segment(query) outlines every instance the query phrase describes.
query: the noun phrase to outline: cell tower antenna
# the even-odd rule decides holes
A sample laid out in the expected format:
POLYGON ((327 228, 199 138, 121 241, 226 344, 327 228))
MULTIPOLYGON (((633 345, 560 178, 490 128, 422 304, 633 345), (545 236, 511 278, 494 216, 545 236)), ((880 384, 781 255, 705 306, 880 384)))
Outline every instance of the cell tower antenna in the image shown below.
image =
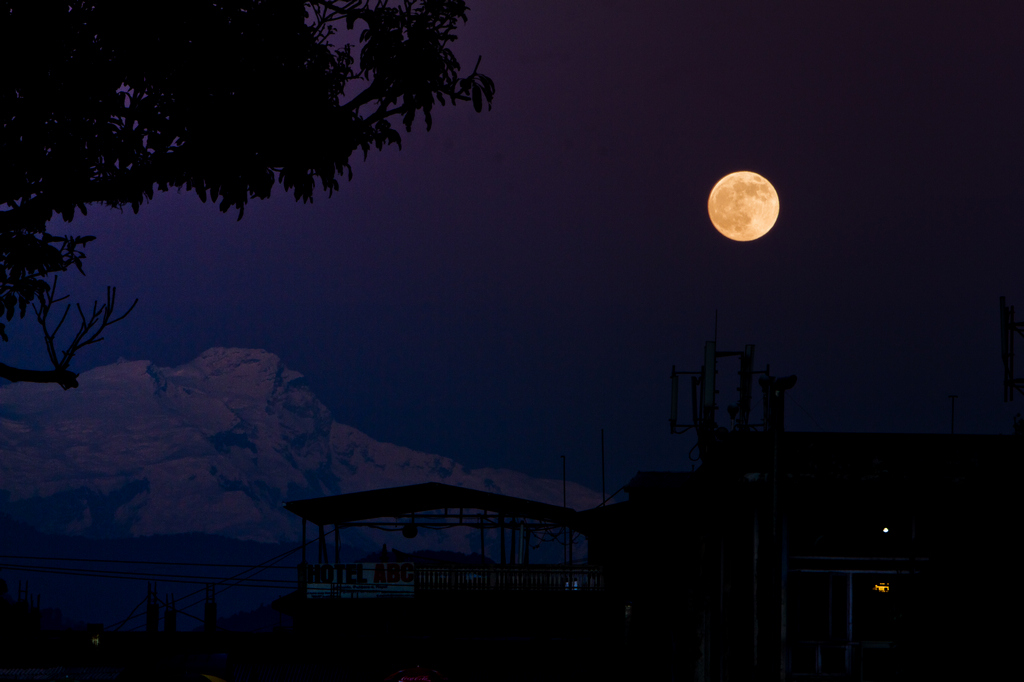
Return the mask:
POLYGON ((1015 378, 1014 361, 1014 347, 1015 333, 1024 337, 1024 322, 1018 323, 1014 320, 1014 306, 1007 306, 1005 296, 1000 296, 1000 331, 1001 353, 1004 370, 1003 384, 1004 392, 1004 402, 1013 401, 1014 391, 1020 391, 1024 396, 1024 379, 1015 378))
POLYGON ((767 426, 767 396, 765 400, 766 418, 759 426, 750 422, 750 412, 754 375, 768 375, 770 370, 767 366, 764 370, 754 370, 754 345, 748 343, 742 351, 721 350, 717 342, 718 314, 716 309, 715 318, 714 339, 705 343, 702 367, 696 371, 680 371, 673 365, 671 375, 670 414, 669 418, 671 434, 682 434, 692 429, 696 431, 698 440, 697 447, 703 455, 706 445, 721 428, 716 420, 716 412, 720 406, 718 400, 717 364, 720 359, 732 356, 739 358, 739 401, 727 406, 730 419, 729 429, 740 431, 765 430, 767 426), (679 414, 679 377, 689 375, 692 415, 691 423, 684 423, 679 414))

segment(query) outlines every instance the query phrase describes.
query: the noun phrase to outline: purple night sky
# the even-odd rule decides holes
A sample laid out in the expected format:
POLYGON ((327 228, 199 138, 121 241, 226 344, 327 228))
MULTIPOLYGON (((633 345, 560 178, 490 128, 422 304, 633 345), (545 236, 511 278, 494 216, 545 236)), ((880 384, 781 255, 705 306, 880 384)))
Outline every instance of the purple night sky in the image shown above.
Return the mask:
MULTIPOLYGON (((957 432, 1007 433, 1022 403, 1002 404, 997 297, 1024 307, 1021 161, 1024 138, 1024 4, 1005 2, 492 2, 475 2, 455 49, 467 73, 482 53, 482 69, 498 86, 493 111, 476 114, 469 105, 436 110, 432 132, 419 124, 398 149, 372 154, 333 198, 298 205, 278 187, 274 199, 250 204, 241 223, 190 195, 161 194, 136 216, 98 208, 52 230, 98 235, 87 251, 86 278, 67 276, 77 298, 88 298, 114 283, 122 299, 141 298, 137 310, 71 367, 78 372, 123 357, 176 366, 212 346, 265 347, 303 375, 337 419, 381 440, 452 457, 469 467, 496 466, 557 479, 566 454, 571 479, 600 488, 599 428, 606 429, 609 493, 639 470, 689 469, 690 436, 668 436, 669 368, 698 369, 718 311, 720 347, 757 344, 757 365, 800 378, 787 403, 787 428, 798 430, 940 432, 949 430, 950 394, 957 394, 957 432), (714 231, 705 213, 708 191, 723 174, 742 169, 764 174, 781 194, 780 221, 763 240, 732 243, 714 231)), ((32 325, 17 325, 3 361, 46 369, 32 325)), ((721 404, 732 402, 734 362, 720 366, 721 404)))

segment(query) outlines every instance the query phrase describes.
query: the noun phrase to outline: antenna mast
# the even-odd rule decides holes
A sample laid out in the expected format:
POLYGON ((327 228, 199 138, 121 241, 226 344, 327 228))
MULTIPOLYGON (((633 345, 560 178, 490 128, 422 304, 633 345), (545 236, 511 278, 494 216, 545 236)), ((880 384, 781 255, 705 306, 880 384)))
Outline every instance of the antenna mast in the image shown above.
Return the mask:
POLYGON ((766 425, 764 421, 760 425, 750 424, 750 418, 753 378, 755 374, 768 374, 769 370, 753 370, 755 346, 751 344, 746 345, 743 351, 718 351, 716 341, 709 341, 705 343, 704 364, 699 371, 679 371, 673 364, 671 376, 670 433, 681 434, 694 428, 699 431, 714 430, 718 426, 714 415, 718 407, 716 397, 719 392, 716 387, 717 360, 723 357, 738 356, 740 360, 739 376, 740 381, 738 402, 727 407, 732 429, 739 430, 763 429, 766 425), (679 376, 690 375, 692 423, 679 423, 679 376))
POLYGON ((1000 329, 1001 351, 1004 373, 1003 383, 1004 393, 1004 402, 1009 402, 1013 400, 1014 391, 1020 391, 1024 396, 1024 378, 1020 379, 1015 377, 1014 366, 1014 342, 1015 334, 1019 334, 1024 338, 1024 322, 1016 323, 1014 319, 1014 307, 1006 305, 1006 297, 1000 296, 1000 329))

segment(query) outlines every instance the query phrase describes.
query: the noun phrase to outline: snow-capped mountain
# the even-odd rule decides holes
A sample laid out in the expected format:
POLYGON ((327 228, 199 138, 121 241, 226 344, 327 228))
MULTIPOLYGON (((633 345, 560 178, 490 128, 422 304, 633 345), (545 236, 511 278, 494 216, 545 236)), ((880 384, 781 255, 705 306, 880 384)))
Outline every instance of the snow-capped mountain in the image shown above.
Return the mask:
MULTIPOLYGON (((338 423, 307 387, 302 375, 285 367, 278 357, 264 350, 215 348, 177 368, 160 368, 146 361, 123 361, 82 373, 79 389, 64 391, 55 385, 13 384, 0 387, 0 510, 47 532, 112 537, 201 532, 258 541, 293 541, 301 534, 299 519, 282 509, 283 501, 434 481, 561 504, 562 481, 535 478, 507 469, 467 469, 451 459, 376 441, 352 427, 338 423)), ((580 485, 569 483, 569 505, 580 510, 598 505, 600 495, 580 485)))

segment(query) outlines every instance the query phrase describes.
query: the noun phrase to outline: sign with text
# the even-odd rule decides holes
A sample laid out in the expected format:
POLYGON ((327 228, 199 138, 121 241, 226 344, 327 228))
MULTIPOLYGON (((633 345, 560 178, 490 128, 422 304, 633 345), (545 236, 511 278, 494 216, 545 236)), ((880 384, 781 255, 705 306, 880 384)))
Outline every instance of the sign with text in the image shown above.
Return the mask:
POLYGON ((378 562, 380 563, 330 564, 308 564, 299 566, 299 581, 306 584, 306 597, 313 599, 342 598, 410 598, 414 596, 415 576, 415 565, 411 562, 378 562))

